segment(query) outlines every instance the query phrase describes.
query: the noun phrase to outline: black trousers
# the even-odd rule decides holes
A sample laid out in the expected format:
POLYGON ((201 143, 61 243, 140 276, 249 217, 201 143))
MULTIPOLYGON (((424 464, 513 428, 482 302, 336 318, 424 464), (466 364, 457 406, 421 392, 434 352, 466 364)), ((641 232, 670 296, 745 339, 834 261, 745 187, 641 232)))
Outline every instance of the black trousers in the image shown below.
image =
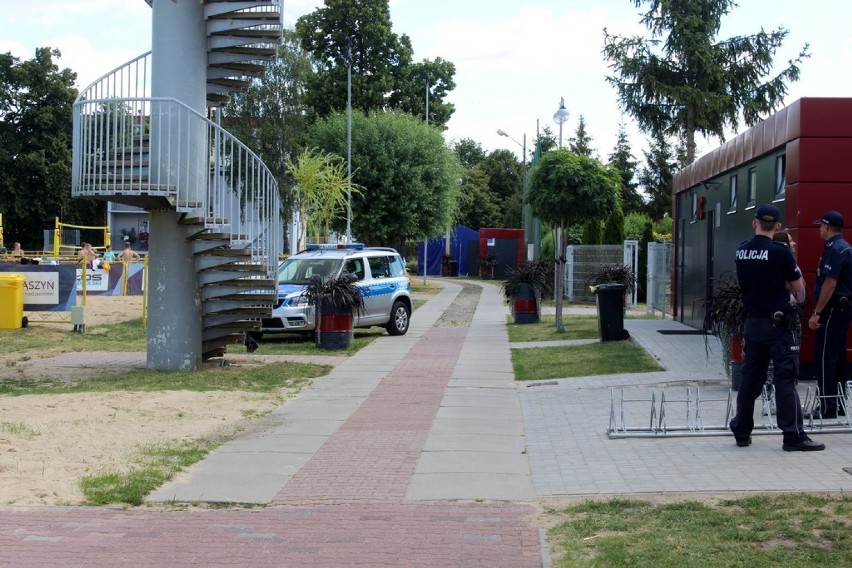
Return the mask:
POLYGON ((822 414, 834 414, 837 410, 837 383, 847 381, 847 368, 846 345, 848 329, 852 320, 852 307, 831 306, 824 310, 820 316, 820 327, 817 331, 816 337, 815 356, 816 377, 820 395, 820 409, 822 414))
POLYGON ((785 441, 795 441, 804 437, 802 409, 796 386, 799 372, 799 340, 797 332, 786 327, 774 327, 770 318, 747 318, 744 325, 745 359, 742 371, 742 379, 737 396, 736 415, 731 422, 730 427, 736 438, 743 439, 750 435, 754 426, 754 408, 756 399, 760 396, 767 377, 768 366, 771 360, 774 368, 774 380, 778 427, 782 430, 785 441))

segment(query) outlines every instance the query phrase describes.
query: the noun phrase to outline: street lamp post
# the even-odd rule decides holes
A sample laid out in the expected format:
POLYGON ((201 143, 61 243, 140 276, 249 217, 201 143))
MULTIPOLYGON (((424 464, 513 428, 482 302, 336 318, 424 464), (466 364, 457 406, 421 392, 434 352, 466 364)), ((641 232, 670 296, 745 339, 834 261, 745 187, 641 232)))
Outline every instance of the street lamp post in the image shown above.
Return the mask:
MULTIPOLYGON (((425 105, 425 122, 427 126, 429 123, 429 101, 430 79, 428 72, 427 71, 426 78, 425 105)), ((428 259, 428 243, 429 237, 427 236, 424 240, 424 248, 423 271, 423 284, 426 286, 428 259)))
POLYGON ((562 149, 562 131, 563 123, 567 121, 570 115, 565 106, 564 101, 564 97, 560 97, 560 104, 559 108, 556 112, 553 117, 554 121, 559 125, 559 149, 562 149))
POLYGON ((530 221, 529 206, 526 202, 527 194, 527 174, 528 170, 527 165, 526 138, 526 132, 523 136, 523 144, 520 143, 503 130, 499 128, 497 131, 498 135, 508 138, 517 144, 522 147, 522 165, 523 169, 522 174, 522 226, 524 233, 524 238, 525 244, 528 248, 530 241, 530 221))
POLYGON ((352 243, 351 228, 351 219, 352 215, 351 202, 351 179, 352 175, 351 168, 351 81, 352 62, 351 55, 351 40, 349 39, 347 49, 347 212, 346 235, 346 244, 352 243))

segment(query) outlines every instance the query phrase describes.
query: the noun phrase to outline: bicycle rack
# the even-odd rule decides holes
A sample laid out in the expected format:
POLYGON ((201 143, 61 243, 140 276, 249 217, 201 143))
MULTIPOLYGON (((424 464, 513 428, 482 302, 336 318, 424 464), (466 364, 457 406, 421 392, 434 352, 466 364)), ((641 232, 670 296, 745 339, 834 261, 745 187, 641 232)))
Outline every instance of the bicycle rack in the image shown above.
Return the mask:
MULTIPOLYGON (((610 438, 651 437, 722 436, 730 436, 729 423, 735 414, 735 399, 733 390, 728 390, 726 398, 709 399, 703 398, 699 387, 686 387, 684 398, 673 398, 672 389, 652 389, 649 398, 627 398, 625 388, 621 388, 620 397, 616 397, 615 389, 611 388, 610 419, 607 433, 610 438), (628 416, 634 417, 647 415, 647 426, 633 426, 628 424, 628 416), (633 410, 643 405, 647 408, 646 412, 633 410), (724 414, 724 421, 715 422, 714 417, 721 418, 724 414), (711 422, 705 425, 705 419, 711 422)), ((838 383, 838 408, 843 410, 843 415, 834 419, 808 419, 803 426, 806 431, 817 431, 821 433, 852 432, 852 418, 848 415, 852 404, 852 381, 847 381, 845 385, 838 383)), ((753 435, 777 433, 774 385, 764 385, 761 394, 761 421, 755 424, 753 435)), ((818 388, 809 386, 804 394, 803 411, 806 415, 819 407, 820 396, 818 388)))

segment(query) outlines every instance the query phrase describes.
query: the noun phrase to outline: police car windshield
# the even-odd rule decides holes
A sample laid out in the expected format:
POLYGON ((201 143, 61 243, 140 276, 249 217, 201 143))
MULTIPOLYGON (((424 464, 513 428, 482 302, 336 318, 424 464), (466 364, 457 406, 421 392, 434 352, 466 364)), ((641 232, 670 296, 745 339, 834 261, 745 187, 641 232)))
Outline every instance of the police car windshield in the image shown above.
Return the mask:
POLYGON ((341 263, 341 259, 319 258, 291 258, 284 262, 279 269, 278 274, 278 280, 279 284, 296 284, 303 285, 307 284, 312 276, 318 275, 325 279, 337 274, 341 263))

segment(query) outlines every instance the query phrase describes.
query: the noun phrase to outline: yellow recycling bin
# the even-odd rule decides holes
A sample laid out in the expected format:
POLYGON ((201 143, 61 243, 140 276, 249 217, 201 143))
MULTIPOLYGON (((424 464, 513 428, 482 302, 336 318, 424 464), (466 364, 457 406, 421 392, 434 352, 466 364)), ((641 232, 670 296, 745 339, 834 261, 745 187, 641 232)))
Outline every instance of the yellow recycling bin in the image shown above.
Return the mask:
POLYGON ((22 274, 8 273, 0 273, 0 329, 17 329, 22 328, 24 297, 24 284, 25 278, 22 274))

